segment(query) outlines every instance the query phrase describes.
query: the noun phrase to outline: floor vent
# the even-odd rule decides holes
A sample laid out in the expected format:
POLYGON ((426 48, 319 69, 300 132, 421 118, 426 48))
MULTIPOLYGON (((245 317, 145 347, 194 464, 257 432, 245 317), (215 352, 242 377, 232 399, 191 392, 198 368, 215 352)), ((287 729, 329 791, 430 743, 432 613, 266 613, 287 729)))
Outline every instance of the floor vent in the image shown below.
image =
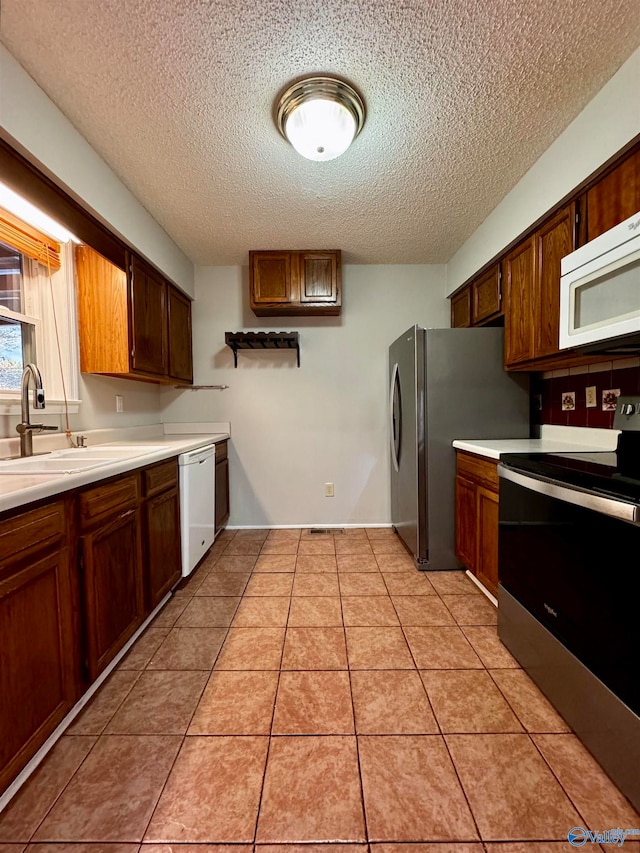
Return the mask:
POLYGON ((329 534, 334 535, 344 534, 344 530, 335 528, 334 529, 326 528, 313 528, 309 530, 309 535, 325 535, 329 534))

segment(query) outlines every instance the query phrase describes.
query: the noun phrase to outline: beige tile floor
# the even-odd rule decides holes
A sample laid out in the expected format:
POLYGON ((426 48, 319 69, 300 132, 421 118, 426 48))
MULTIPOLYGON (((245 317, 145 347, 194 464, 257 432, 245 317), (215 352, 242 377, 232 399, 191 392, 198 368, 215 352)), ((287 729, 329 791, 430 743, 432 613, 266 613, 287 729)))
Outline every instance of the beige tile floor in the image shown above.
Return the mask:
MULTIPOLYGON (((542 853, 575 849, 566 841, 569 828, 640 828, 640 819, 496 637, 496 611, 462 572, 419 574, 391 531, 377 528, 321 537, 294 530, 224 532, 194 575, 179 590, 0 818, 0 852, 81 853, 225 853, 290 853, 295 846, 311 853, 326 850, 380 853, 542 853)), ((639 849, 627 840, 623 850, 639 849)))

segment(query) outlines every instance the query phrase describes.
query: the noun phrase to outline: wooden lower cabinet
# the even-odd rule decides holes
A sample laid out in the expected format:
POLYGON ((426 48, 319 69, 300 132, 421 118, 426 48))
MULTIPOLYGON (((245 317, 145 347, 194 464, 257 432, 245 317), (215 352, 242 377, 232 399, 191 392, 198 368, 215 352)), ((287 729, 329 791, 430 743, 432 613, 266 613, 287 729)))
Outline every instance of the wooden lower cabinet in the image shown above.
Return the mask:
POLYGON ((177 457, 70 492, 59 498, 2 514, 0 526, 0 794, 30 760, 84 692, 116 656, 154 608, 181 577, 180 513, 177 457))
POLYGON ((178 469, 177 460, 173 459, 159 464, 146 470, 143 477, 145 494, 144 517, 145 541, 146 603, 148 613, 153 610, 180 579, 182 574, 180 526, 180 504, 178 484, 178 469))
POLYGON ((227 440, 216 444, 215 454, 216 452, 215 470, 215 531, 216 535, 223 529, 229 519, 230 511, 228 445, 227 440))
POLYGON ((137 506, 119 512, 103 520, 95 529, 81 537, 82 585, 86 637, 85 664, 90 682, 95 680, 135 632, 144 619, 143 578, 140 511, 137 506))
MULTIPOLYGON (((78 696, 76 657, 76 626, 74 614, 70 549, 66 530, 60 529, 44 544, 31 542, 31 550, 23 538, 17 557, 3 555, 0 564, 0 642, 2 647, 0 673, 0 793, 32 757, 72 707, 78 696)), ((52 534, 55 517, 64 516, 58 510, 64 502, 58 502, 50 514, 39 509, 16 516, 0 523, 3 538, 8 531, 11 537, 32 527, 31 519, 37 523, 48 517, 52 534)))
POLYGON ((476 493, 477 528, 476 533, 477 542, 475 568, 475 574, 479 581, 495 595, 497 594, 498 580, 498 528, 499 520, 498 515, 499 499, 497 493, 482 486, 477 486, 476 493))
POLYGON ((459 560, 492 594, 496 595, 498 583, 498 486, 497 461, 457 450, 456 500, 456 554, 459 560))

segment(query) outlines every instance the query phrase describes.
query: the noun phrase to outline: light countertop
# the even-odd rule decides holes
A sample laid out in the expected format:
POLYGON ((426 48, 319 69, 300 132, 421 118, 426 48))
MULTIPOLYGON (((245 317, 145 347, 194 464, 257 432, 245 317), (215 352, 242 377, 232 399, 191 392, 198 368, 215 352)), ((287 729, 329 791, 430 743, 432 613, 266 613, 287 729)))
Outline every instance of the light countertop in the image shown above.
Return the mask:
POLYGON ((515 453, 574 453, 592 450, 602 450, 602 448, 590 448, 583 445, 546 439, 509 439, 504 440, 457 440, 453 442, 454 448, 497 460, 504 454, 515 453))
POLYGON ((141 452, 137 455, 111 461, 89 469, 67 474, 0 474, 0 512, 25 505, 75 489, 121 474, 215 443, 229 439, 229 432, 209 433, 198 433, 189 434, 169 434, 138 439, 125 438, 121 441, 112 441, 108 443, 90 443, 90 448, 116 448, 123 445, 130 447, 138 446, 141 452))
POLYGON ((618 430, 543 425, 541 429, 541 437, 536 439, 462 439, 453 441, 454 448, 478 455, 498 460, 503 455, 511 453, 567 453, 610 452, 616 450, 618 430))

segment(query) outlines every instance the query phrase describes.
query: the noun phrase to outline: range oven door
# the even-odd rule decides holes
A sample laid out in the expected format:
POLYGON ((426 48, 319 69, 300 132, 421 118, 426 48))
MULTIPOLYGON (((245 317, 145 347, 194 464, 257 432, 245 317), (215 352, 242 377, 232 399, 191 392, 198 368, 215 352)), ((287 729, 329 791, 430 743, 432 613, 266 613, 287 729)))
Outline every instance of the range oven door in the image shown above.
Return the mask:
POLYGON ((640 626, 637 609, 640 598, 640 541, 639 508, 633 504, 567 487, 560 483, 520 472, 500 464, 499 566, 501 585, 634 712, 640 715, 640 685, 639 672, 640 626))

